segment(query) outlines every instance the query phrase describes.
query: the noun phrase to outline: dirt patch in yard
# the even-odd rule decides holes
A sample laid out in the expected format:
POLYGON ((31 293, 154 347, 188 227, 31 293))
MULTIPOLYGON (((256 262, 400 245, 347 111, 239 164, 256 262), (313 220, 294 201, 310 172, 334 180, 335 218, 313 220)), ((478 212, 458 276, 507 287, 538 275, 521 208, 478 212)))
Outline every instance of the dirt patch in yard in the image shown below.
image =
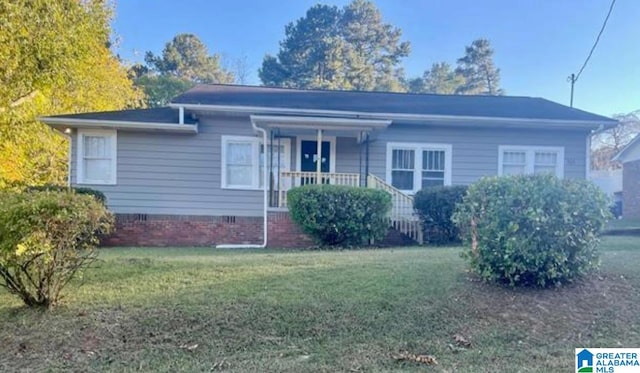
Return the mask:
MULTIPOLYGON (((629 320, 637 319, 637 305, 640 300, 640 289, 634 288, 633 283, 622 275, 606 273, 601 273, 594 276, 563 287, 550 289, 513 289, 484 283, 472 276, 468 277, 469 285, 461 290, 457 297, 468 304, 467 310, 472 310, 473 314, 467 316, 472 318, 476 327, 490 327, 498 323, 512 325, 515 331, 522 330, 521 344, 556 343, 588 345, 593 338, 602 337, 605 332, 610 335, 615 335, 614 330, 629 330, 629 320)), ((615 341, 617 346, 623 346, 625 342, 622 335, 620 339, 615 341)), ((465 330, 470 334, 476 334, 479 330, 465 330)))

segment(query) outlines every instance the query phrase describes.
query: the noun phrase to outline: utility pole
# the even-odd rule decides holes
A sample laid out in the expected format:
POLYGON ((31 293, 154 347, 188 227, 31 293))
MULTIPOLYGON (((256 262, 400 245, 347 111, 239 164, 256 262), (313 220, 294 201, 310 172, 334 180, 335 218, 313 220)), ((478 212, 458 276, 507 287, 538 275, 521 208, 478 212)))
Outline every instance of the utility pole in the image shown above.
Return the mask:
POLYGON ((616 0, 611 0, 611 4, 608 11, 602 26, 590 51, 586 59, 577 74, 577 75, 572 73, 566 80, 571 83, 570 107, 573 107, 574 90, 574 86, 576 82, 581 75, 588 63, 593 54, 594 51, 597 46, 600 39, 604 31, 612 11, 615 4, 616 0))
POLYGON ((577 79, 576 80, 576 75, 572 73, 567 79, 567 81, 571 83, 570 103, 570 107, 573 107, 574 90, 574 86, 577 79))

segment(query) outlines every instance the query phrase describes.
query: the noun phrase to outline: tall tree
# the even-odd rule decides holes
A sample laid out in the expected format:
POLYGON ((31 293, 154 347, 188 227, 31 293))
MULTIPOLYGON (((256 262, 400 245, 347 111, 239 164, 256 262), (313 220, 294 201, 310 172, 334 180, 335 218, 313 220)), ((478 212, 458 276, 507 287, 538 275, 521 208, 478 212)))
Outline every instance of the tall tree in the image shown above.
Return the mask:
POLYGON ((324 88, 366 90, 402 90, 403 71, 399 68, 400 60, 408 55, 410 47, 408 42, 400 42, 401 30, 383 22, 381 13, 371 1, 355 0, 342 8, 325 5, 316 5, 310 8, 303 17, 285 26, 285 39, 280 42, 280 49, 277 56, 266 55, 258 74, 263 84, 268 85, 303 88, 324 88))
POLYGON ((172 98, 199 83, 234 83, 234 77, 232 73, 221 66, 221 56, 217 54, 210 55, 205 44, 196 36, 192 34, 177 34, 165 47, 159 57, 148 51, 145 55, 146 66, 138 64, 133 66, 130 70, 136 85, 142 88, 146 96, 146 104, 150 107, 157 107, 166 105, 172 98))
POLYGON ((446 62, 442 62, 438 63, 434 63, 429 70, 425 71, 422 78, 416 78, 410 81, 408 87, 411 92, 418 93, 451 94, 455 94, 465 82, 464 78, 460 74, 453 70, 451 66, 446 62))
POLYGON ((161 107, 166 105, 174 98, 194 86, 193 82, 173 76, 165 75, 157 75, 148 73, 135 79, 135 85, 143 89, 145 96, 145 102, 147 107, 161 107))
POLYGON ((627 145, 633 139, 640 134, 640 110, 625 114, 619 114, 612 116, 619 121, 618 125, 605 131, 600 132, 593 136, 592 140, 591 161, 592 169, 599 170, 616 169, 621 166, 610 160, 627 145))
POLYGON ((504 93, 500 86, 500 69, 496 68, 493 59, 494 50, 491 47, 490 42, 486 39, 477 39, 469 46, 465 47, 465 56, 457 60, 458 64, 456 72, 462 76, 465 81, 463 85, 458 88, 457 93, 464 94, 477 94, 500 95, 504 93))
POLYGON ((64 183, 66 176, 67 145, 63 137, 36 120, 39 115, 120 109, 140 105, 141 93, 131 84, 126 71, 111 51, 109 39, 112 9, 101 0, 33 0, 29 1, 0 1, 0 94, 0 187, 15 183, 33 184, 64 183))
POLYGON ((425 83, 425 88, 426 92, 440 94, 454 94, 465 82, 464 77, 460 74, 453 70, 449 64, 445 62, 441 62, 433 64, 430 70, 425 72, 423 76, 425 83))
POLYGON ((169 42, 165 46, 160 57, 148 51, 145 56, 145 62, 154 70, 160 74, 174 76, 178 78, 196 83, 233 83, 233 74, 220 67, 220 54, 209 55, 206 45, 196 36, 192 34, 178 34, 169 42))
POLYGON ((280 50, 277 57, 266 55, 259 71, 260 78, 265 85, 290 87, 328 87, 337 88, 343 85, 341 77, 337 76, 340 63, 338 56, 340 45, 338 24, 342 12, 335 6, 317 4, 306 11, 305 17, 300 18, 294 23, 289 23, 285 28, 285 39, 280 42, 280 50))
POLYGON ((249 63, 247 55, 242 56, 237 58, 231 61, 231 69, 235 78, 234 82, 237 84, 244 85, 249 83, 249 78, 251 67, 249 63))

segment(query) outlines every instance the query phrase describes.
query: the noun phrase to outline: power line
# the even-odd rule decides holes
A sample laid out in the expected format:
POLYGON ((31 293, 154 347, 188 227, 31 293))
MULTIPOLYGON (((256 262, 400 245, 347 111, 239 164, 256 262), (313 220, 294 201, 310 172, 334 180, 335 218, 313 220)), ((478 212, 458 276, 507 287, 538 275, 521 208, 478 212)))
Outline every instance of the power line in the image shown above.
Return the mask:
POLYGON ((582 66, 577 74, 572 74, 568 78, 568 80, 571 84, 571 107, 573 107, 573 98, 574 86, 584 70, 593 54, 605 29, 615 4, 616 0, 612 0, 611 4, 602 26, 590 51, 582 66))

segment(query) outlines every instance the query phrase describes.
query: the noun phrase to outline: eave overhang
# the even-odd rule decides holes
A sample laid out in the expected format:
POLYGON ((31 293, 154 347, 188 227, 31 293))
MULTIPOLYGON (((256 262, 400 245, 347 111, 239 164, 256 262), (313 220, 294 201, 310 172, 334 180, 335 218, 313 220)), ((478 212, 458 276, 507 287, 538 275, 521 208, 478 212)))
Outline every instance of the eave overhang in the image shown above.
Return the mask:
POLYGON ((593 131, 611 128, 617 125, 617 121, 613 120, 592 121, 588 120, 569 120, 533 118, 491 117, 414 114, 375 112, 343 111, 273 107, 214 105, 179 103, 172 103, 167 106, 174 108, 183 108, 191 111, 210 113, 230 113, 256 115, 266 115, 337 118, 352 119, 387 120, 394 122, 432 124, 456 126, 470 126, 528 128, 539 128, 560 129, 593 131))
POLYGON ((39 120, 55 129, 64 133, 68 128, 83 128, 106 129, 113 129, 144 132, 162 132, 173 133, 198 134, 198 124, 186 124, 168 123, 148 122, 126 121, 113 121, 105 120, 83 119, 56 117, 38 117, 39 120))

